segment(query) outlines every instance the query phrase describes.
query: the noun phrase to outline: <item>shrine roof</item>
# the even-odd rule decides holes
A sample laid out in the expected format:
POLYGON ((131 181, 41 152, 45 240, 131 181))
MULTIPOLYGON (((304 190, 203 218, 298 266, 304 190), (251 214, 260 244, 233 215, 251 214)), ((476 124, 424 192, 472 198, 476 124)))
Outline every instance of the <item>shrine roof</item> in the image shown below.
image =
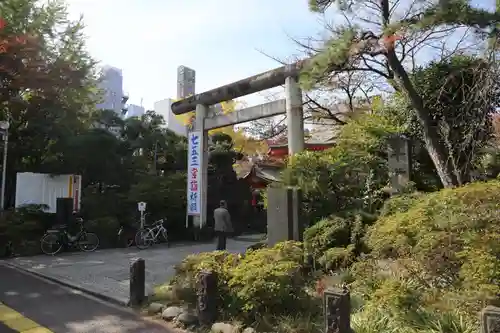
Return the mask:
POLYGON ((273 165, 269 164, 265 164, 265 162, 239 161, 232 166, 235 171, 238 179, 243 179, 250 176, 253 173, 256 177, 268 182, 275 182, 280 181, 280 176, 283 166, 275 164, 273 165))

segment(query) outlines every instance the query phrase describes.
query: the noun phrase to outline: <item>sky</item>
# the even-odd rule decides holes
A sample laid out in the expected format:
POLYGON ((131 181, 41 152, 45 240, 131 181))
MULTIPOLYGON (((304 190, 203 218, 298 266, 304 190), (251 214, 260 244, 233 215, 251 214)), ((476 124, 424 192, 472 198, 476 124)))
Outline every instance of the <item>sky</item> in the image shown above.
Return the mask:
MULTIPOLYGON (((142 98, 145 109, 152 109, 154 102, 166 98, 175 98, 176 92, 177 67, 183 65, 196 70, 196 92, 201 92, 278 67, 279 63, 263 53, 279 59, 284 59, 300 54, 298 47, 291 37, 300 39, 316 35, 322 30, 321 16, 309 13, 306 0, 141 0, 68 0, 70 17, 75 18, 83 14, 89 52, 101 63, 122 69, 124 78, 124 91, 130 96, 129 103, 140 104, 142 98)), ((249 97, 245 101, 251 105, 262 103, 269 94, 261 93, 249 97)))

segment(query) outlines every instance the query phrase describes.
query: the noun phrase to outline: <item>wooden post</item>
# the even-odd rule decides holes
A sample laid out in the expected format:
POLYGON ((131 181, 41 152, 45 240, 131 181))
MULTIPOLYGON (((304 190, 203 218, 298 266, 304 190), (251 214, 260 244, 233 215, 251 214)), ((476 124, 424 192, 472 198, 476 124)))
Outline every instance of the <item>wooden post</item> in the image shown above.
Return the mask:
POLYGON ((217 318, 217 303, 218 297, 217 284, 218 280, 216 272, 206 270, 199 272, 198 286, 197 297, 198 295, 197 310, 198 317, 200 324, 205 325, 210 325, 214 323, 217 318))
POLYGON ((500 308, 493 306, 488 306, 482 310, 481 315, 481 333, 500 333, 500 308))
POLYGON ((328 289, 324 291, 323 297, 323 301, 325 324, 325 333, 351 333, 350 322, 350 316, 351 312, 350 301, 350 294, 346 287, 342 289, 328 289))
POLYGON ((142 305, 145 299, 145 263, 144 259, 140 258, 132 262, 130 268, 130 294, 129 305, 133 307, 142 305))

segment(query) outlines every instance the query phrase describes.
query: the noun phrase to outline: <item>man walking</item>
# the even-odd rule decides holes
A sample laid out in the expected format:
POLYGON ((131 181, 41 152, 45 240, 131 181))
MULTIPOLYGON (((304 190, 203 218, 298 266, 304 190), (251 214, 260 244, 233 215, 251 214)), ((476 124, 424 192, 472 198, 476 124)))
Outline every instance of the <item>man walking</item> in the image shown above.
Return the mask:
POLYGON ((217 239, 217 250, 221 251, 226 250, 226 243, 227 237, 229 233, 233 232, 233 229, 229 212, 227 209, 227 204, 225 200, 220 200, 220 207, 214 210, 214 229, 217 239))

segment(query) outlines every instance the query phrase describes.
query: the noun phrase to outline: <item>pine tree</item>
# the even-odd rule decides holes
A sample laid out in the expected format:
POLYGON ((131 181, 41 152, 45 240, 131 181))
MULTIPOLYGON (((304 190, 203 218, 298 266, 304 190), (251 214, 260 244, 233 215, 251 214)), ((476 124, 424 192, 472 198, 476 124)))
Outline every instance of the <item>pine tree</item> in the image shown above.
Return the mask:
POLYGON ((496 40, 498 36, 497 26, 500 20, 500 13, 474 7, 466 0, 441 0, 433 2, 416 1, 410 4, 405 3, 407 9, 403 18, 396 18, 393 11, 404 2, 387 0, 309 0, 310 11, 323 13, 331 6, 336 5, 347 16, 356 16, 372 30, 364 30, 354 23, 336 27, 335 36, 328 40, 319 51, 305 67, 301 79, 305 87, 310 89, 333 73, 341 71, 368 70, 375 72, 386 78, 394 90, 406 93, 415 111, 423 130, 423 138, 428 152, 445 187, 451 187, 460 185, 457 169, 450 160, 448 152, 439 137, 438 129, 432 126, 431 113, 420 96, 410 78, 398 51, 398 45, 401 40, 438 29, 447 29, 451 34, 456 28, 471 27, 478 38, 496 40), (360 19, 360 12, 370 14, 360 19))

